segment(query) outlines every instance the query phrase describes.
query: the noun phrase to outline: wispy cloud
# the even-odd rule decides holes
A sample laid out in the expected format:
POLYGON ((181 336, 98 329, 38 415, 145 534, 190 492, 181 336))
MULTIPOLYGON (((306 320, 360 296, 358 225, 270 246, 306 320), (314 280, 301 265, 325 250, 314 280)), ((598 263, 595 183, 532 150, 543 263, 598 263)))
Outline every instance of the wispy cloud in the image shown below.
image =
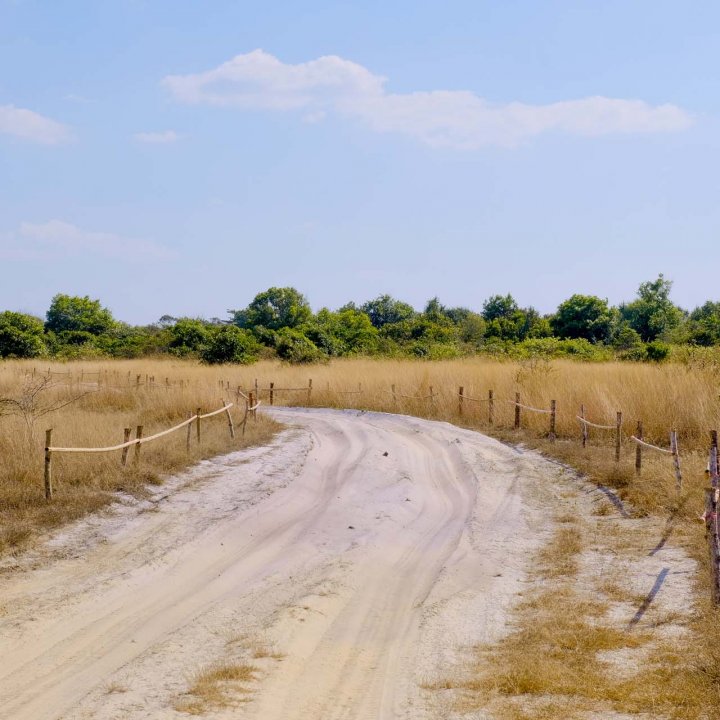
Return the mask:
POLYGON ((177 100, 185 103, 280 111, 301 111, 304 120, 317 121, 330 112, 361 120, 376 132, 396 132, 412 136, 432 146, 476 149, 490 145, 513 146, 544 133, 556 132, 589 137, 621 133, 653 133, 679 131, 691 126, 693 119, 686 111, 672 104, 652 105, 637 99, 618 99, 597 96, 539 105, 518 102, 492 103, 470 91, 448 91, 444 90, 392 93, 385 90, 386 78, 376 75, 361 65, 337 56, 325 56, 305 63, 287 64, 261 49, 235 57, 213 69, 195 74, 167 76, 162 82, 177 100))
POLYGON ((133 135, 134 139, 139 142, 153 144, 166 144, 173 143, 181 139, 182 136, 178 133, 172 130, 166 130, 168 131, 156 132, 140 132, 133 135))
POLYGON ((55 145, 69 142, 72 138, 72 134, 69 128, 62 124, 28 109, 18 108, 13 105, 0 105, 0 134, 8 134, 25 140, 42 144, 55 145))
POLYGON ((90 256, 123 259, 130 261, 150 258, 159 259, 167 259, 173 256, 172 250, 151 241, 130 238, 111 233, 84 230, 70 223, 56 219, 43 223, 22 222, 17 230, 0 234, 0 258, 19 260, 57 260, 69 257, 90 256))

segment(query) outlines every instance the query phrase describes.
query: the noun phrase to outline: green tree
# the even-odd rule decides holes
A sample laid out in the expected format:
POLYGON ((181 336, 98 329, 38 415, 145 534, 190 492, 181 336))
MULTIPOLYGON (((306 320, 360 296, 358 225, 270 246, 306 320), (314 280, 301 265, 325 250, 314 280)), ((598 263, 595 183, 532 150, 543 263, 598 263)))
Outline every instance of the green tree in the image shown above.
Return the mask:
POLYGON ((235 311, 229 311, 232 316, 232 322, 240 327, 247 328, 263 327, 273 331, 288 327, 294 328, 310 320, 312 313, 310 306, 306 298, 294 288, 290 287, 277 288, 273 287, 257 295, 245 310, 235 311))
POLYGON ((356 309, 346 308, 335 313, 323 307, 310 322, 302 326, 301 331, 321 350, 329 356, 342 356, 363 353, 371 354, 378 349, 378 330, 371 323, 367 314, 356 309))
POLYGON ((260 347, 257 341, 251 333, 234 325, 226 325, 216 329, 211 333, 206 345, 201 348, 200 355, 201 359, 208 364, 230 363, 249 364, 257 360, 260 347))
POLYGON ((490 297, 484 302, 482 314, 487 323, 497 319, 510 319, 517 312, 519 308, 515 300, 509 293, 507 296, 495 295, 490 297))
POLYGON ((551 324, 554 334, 563 339, 585 339, 591 342, 609 342, 614 320, 614 314, 607 301, 595 296, 575 294, 560 304, 555 315, 551 320, 551 324))
POLYGON ((174 325, 169 328, 170 339, 169 348, 172 353, 183 356, 193 353, 199 352, 205 347, 209 340, 211 332, 211 326, 201 319, 181 318, 174 325))
POLYGON ((314 343, 299 330, 285 327, 277 332, 276 341, 276 352, 281 359, 294 364, 300 364, 317 362, 325 359, 326 357, 314 343))
POLYGON ((7 311, 0 313, 0 357, 30 358, 39 356, 45 353, 46 348, 43 336, 43 322, 34 316, 18 312, 7 311))
POLYGON ((95 335, 100 335, 108 332, 114 328, 115 322, 111 313, 107 308, 102 307, 99 300, 92 300, 87 296, 82 297, 57 294, 52 301, 46 317, 45 329, 59 334, 65 331, 78 331, 85 332, 95 335))
POLYGON ((620 306, 620 315, 641 337, 643 341, 650 342, 677 328, 683 320, 683 312, 680 308, 673 304, 669 297, 672 286, 672 281, 665 279, 661 273, 656 280, 642 283, 639 287, 636 300, 620 306))
POLYGON ((397 323, 413 318, 416 314, 415 310, 408 304, 401 301, 397 300, 386 294, 365 303, 360 309, 368 315, 373 326, 380 328, 388 324, 397 323))
POLYGON ((690 313, 688 324, 688 337, 689 341, 697 345, 708 346, 720 344, 720 302, 716 302, 708 301, 690 313))

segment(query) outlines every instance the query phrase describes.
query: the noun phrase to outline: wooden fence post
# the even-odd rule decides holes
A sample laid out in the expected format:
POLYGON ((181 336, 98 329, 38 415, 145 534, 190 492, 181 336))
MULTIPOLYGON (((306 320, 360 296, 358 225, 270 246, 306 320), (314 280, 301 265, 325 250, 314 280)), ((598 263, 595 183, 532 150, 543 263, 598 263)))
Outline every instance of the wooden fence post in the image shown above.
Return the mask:
MULTIPOLYGON (((249 413, 250 404, 250 400, 245 399, 245 411, 242 422, 242 436, 245 436, 246 427, 249 413)), ((252 398, 252 390, 249 394, 250 398, 252 398)))
POLYGON ((53 495, 52 480, 52 471, 51 467, 52 461, 52 452, 50 448, 52 444, 52 429, 46 429, 45 450, 44 479, 45 496, 47 501, 52 500, 53 495))
POLYGON ((705 512, 706 534, 709 544, 709 550, 711 565, 712 589, 712 599, 715 604, 720 604, 720 538, 718 534, 718 492, 717 488, 707 488, 705 491, 705 512))
MULTIPOLYGON (((228 422, 230 436, 233 440, 235 437, 235 432, 234 425, 230 411, 228 406, 225 410, 228 422)), ((222 401, 223 405, 226 405, 225 401, 222 401)))
POLYGON ((556 400, 551 400, 550 409, 550 426, 549 439, 553 442, 556 438, 556 400))
MULTIPOLYGON (((642 459, 642 447, 640 443, 636 443, 636 447, 635 470, 637 475, 641 475, 642 459)), ((643 440, 643 424, 641 420, 637 420, 636 436, 638 440, 643 440)))
MULTIPOLYGON (((139 465, 140 460, 141 444, 140 442, 136 442, 135 446, 134 463, 136 466, 139 465)), ((138 425, 136 429, 136 441, 141 440, 143 435, 143 425, 138 425)))
POLYGON ((458 411, 459 417, 463 415, 464 388, 465 387, 461 386, 460 385, 459 390, 458 407, 458 411))
POLYGON ((615 461, 620 462, 621 440, 622 412, 618 410, 616 417, 616 426, 615 449, 615 461))
POLYGON ((396 388, 395 384, 392 384, 391 388, 392 392, 393 400, 393 405, 396 406, 397 402, 396 391, 395 387, 396 388))
POLYGON ((494 391, 489 389, 488 394, 488 416, 489 424, 491 427, 494 423, 494 391))
POLYGON ((435 410, 435 399, 434 395, 433 386, 429 386, 429 391, 430 393, 429 398, 432 410, 435 410))
POLYGON ((312 379, 309 379, 308 383, 307 398, 307 403, 308 407, 311 403, 312 387, 312 379))
MULTIPOLYGON (((121 458, 121 464, 124 468, 127 463, 127 458, 129 449, 129 445, 123 448, 121 458)), ((130 439, 132 430, 128 427, 124 429, 124 436, 123 443, 128 443, 130 439)))
POLYGON ((584 404, 581 404, 580 415, 582 419, 581 425, 582 447, 585 448, 587 447, 588 435, 588 431, 586 423, 583 421, 586 419, 585 412, 585 408, 584 404))
POLYGON ((199 406, 196 411, 196 417, 197 415, 196 424, 196 434, 197 444, 199 445, 201 441, 201 410, 202 410, 199 406))
MULTIPOLYGON (((249 394, 248 407, 252 407, 256 404, 254 392, 250 390, 249 394)), ((254 419, 256 419, 256 410, 252 410, 252 414, 254 419)))
POLYGON ((680 465, 677 436, 677 430, 672 430, 670 434, 670 441, 676 480, 676 490, 678 494, 682 491, 682 477, 680 465))
MULTIPOLYGON (((186 451, 190 453, 191 440, 192 426, 192 422, 189 422, 187 426, 186 441, 186 451)), ((188 419, 190 420, 193 416, 192 412, 188 412, 188 419)))
POLYGON ((711 443, 709 469, 710 473, 711 485, 714 489, 718 487, 718 476, 720 473, 720 468, 718 464, 720 461, 718 454, 718 434, 716 430, 710 431, 711 443))
POLYGON ((270 382, 269 387, 269 404, 272 406, 274 403, 274 382, 270 382))
POLYGON ((521 417, 521 409, 519 404, 520 402, 520 393, 516 391, 515 402, 515 406, 514 429, 520 429, 521 417))
POLYGON ((254 385, 255 395, 256 400, 255 403, 251 403, 252 406, 252 404, 256 404, 259 399, 259 389, 258 382, 257 377, 254 381, 254 385))
POLYGON ((140 386, 141 376, 139 373, 136 377, 136 387, 138 387, 140 386))

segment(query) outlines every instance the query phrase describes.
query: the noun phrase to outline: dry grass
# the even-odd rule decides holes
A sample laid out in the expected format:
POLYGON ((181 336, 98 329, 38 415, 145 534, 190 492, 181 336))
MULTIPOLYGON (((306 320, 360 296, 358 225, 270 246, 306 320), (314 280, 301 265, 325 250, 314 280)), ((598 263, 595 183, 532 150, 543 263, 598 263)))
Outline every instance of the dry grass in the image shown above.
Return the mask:
MULTIPOLYGON (((141 495, 149 484, 159 484, 164 477, 203 458, 254 444, 266 443, 278 426, 266 417, 258 416, 257 422, 249 421, 244 438, 238 428, 235 440, 231 440, 225 414, 202 421, 202 442, 197 444, 193 433, 190 451, 186 449, 186 429, 142 446, 141 461, 137 466, 133 463, 134 448, 130 449, 127 467, 120 466, 120 451, 106 454, 57 454, 53 455, 54 500, 49 503, 45 500, 43 485, 43 450, 46 428, 53 427, 53 445, 97 447, 114 445, 123 441, 123 428, 143 424, 145 437, 179 423, 200 406, 205 412, 221 407, 221 399, 235 400, 234 390, 220 389, 216 371, 189 363, 161 361, 153 363, 120 362, 91 367, 77 363, 51 366, 54 371, 66 373, 53 375, 53 384, 38 394, 34 412, 28 408, 24 414, 0 414, 0 551, 12 551, 40 533, 98 509, 112 501, 117 491, 141 495), (154 386, 145 384, 146 373, 157 378, 154 386), (40 417, 32 417, 47 409, 69 403, 40 417), (141 384, 136 386, 136 375, 141 375, 141 384), (85 376, 80 384, 80 370, 85 376)), ((31 362, 5 362, 0 365, 0 397, 27 401, 32 388, 40 383, 40 368, 33 380, 31 362)), ((243 413, 239 407, 231 409, 236 426, 243 413)), ((15 409, 5 405, 4 411, 15 409)))
MULTIPOLYGON (((461 692, 464 709, 493 707, 500 718, 527 719, 583 717, 583 711, 646 713, 646 717, 697 720, 716 718, 720 701, 720 613, 708 602, 709 573, 703 527, 696 517, 702 512, 708 430, 720 426, 719 378, 713 369, 614 363, 588 364, 566 361, 521 363, 474 359, 439 362, 423 362, 356 359, 309 367, 291 367, 267 360, 250 367, 205 368, 181 362, 116 362, 101 366, 121 377, 154 374, 159 384, 184 378, 186 387, 159 392, 141 388, 120 393, 98 392, 52 417, 57 440, 74 444, 110 444, 120 440, 123 426, 144 422, 147 432, 178 421, 197 406, 219 407, 219 381, 250 389, 256 378, 264 389, 275 382, 275 404, 343 407, 404 413, 448 421, 487 432, 505 441, 523 443, 579 470, 597 484, 614 488, 629 514, 660 517, 664 540, 681 545, 698 561, 697 594, 687 634, 673 644, 614 627, 604 619, 608 603, 639 600, 621 584, 604 578, 592 598, 577 589, 578 556, 584 524, 561 517, 558 534, 543 551, 538 572, 539 590, 524 597, 513 632, 496 646, 482 649, 466 678, 437 684, 461 692), (642 476, 634 474, 635 445, 623 440, 621 462, 615 464, 611 433, 592 430, 590 446, 583 450, 576 416, 582 403, 591 421, 612 425, 617 410, 623 410, 625 437, 643 420, 646 440, 667 447, 669 430, 678 429, 684 477, 683 492, 678 497, 670 457, 645 452, 642 476), (547 408, 553 398, 558 404, 557 442, 548 441, 548 416, 523 412, 523 430, 512 431, 514 392, 528 405, 547 408), (601 653, 633 650, 640 641, 645 644, 644 664, 628 677, 614 677, 601 653), (458 387, 463 385, 466 397, 485 400, 490 389, 495 395, 494 426, 488 425, 488 403, 466 400, 459 414, 458 387), (400 395, 428 396, 432 386, 434 399, 401 399, 400 395), (310 398, 306 388, 311 377, 314 384, 310 398)), ((119 472, 116 460, 86 462, 68 458, 60 463, 58 502, 48 506, 42 498, 42 439, 20 445, 19 422, 0 417, 0 452, 8 464, 0 472, 4 544, 13 544, 35 529, 57 523, 107 502, 108 492, 121 488, 138 492, 143 484, 194 459, 185 456, 182 436, 158 450, 155 465, 148 446, 142 471, 119 472)), ((0 371, 0 389, 18 385, 31 363, 5 363, 0 371)), ((215 446, 208 437, 207 455, 227 448, 226 427, 219 419, 215 446)), ((633 540, 620 534, 606 538, 613 552, 631 551, 633 540)), ((582 522, 601 523, 618 514, 609 504, 582 522)), ((258 423, 256 440, 272 431, 272 425, 258 423)), ((207 680, 208 691, 223 687, 224 680, 207 680)), ((192 696, 187 701, 197 709, 208 706, 192 696)), ((656 628, 674 619, 655 618, 656 628)), ((60 367, 78 372, 77 365, 60 367)))
POLYGON ((212 709, 219 709, 237 703, 242 700, 244 695, 250 692, 246 684, 256 679, 257 667, 243 663, 222 662, 200 670, 191 680, 190 686, 182 698, 178 699, 175 704, 175 709, 189 714, 200 715, 212 709))

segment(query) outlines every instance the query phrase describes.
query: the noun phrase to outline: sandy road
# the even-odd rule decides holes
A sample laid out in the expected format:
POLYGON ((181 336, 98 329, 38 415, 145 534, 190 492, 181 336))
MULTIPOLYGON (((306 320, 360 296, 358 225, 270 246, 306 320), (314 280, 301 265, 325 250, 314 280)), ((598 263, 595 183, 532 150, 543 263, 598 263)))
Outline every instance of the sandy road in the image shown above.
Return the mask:
POLYGON ((286 720, 433 718, 445 716, 422 689, 422 683, 441 676, 464 646, 499 636, 507 609, 523 584, 523 557, 541 540, 541 530, 530 523, 524 497, 548 477, 546 464, 478 434, 445 424, 398 416, 350 411, 275 409, 273 415, 292 426, 269 447, 235 453, 203 464, 167 485, 149 503, 129 503, 106 516, 84 521, 50 542, 45 551, 0 578, 0 716, 6 720, 188 717, 174 708, 195 671, 215 661, 253 658, 259 643, 275 649, 274 657, 255 658, 258 674, 236 705, 210 710, 209 716, 286 720))

